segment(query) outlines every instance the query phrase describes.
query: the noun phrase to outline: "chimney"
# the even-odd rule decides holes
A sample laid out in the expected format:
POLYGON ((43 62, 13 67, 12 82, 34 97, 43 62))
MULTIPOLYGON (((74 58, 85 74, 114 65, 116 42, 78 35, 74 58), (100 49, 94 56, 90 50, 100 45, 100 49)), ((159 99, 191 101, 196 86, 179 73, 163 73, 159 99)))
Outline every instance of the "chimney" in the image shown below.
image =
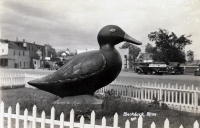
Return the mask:
POLYGON ((23 42, 25 42, 25 39, 23 39, 23 42))
POLYGON ((32 43, 35 44, 35 42, 32 43))
POLYGON ((16 42, 18 42, 18 37, 16 37, 16 42))

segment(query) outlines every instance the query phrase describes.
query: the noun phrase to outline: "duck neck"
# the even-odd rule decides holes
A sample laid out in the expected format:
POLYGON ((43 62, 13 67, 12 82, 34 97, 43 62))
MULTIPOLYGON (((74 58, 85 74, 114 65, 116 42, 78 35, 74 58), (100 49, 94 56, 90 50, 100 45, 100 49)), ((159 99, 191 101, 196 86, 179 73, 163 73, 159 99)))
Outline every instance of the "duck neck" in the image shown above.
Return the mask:
POLYGON ((106 44, 102 45, 101 44, 100 49, 115 49, 114 45, 106 44))

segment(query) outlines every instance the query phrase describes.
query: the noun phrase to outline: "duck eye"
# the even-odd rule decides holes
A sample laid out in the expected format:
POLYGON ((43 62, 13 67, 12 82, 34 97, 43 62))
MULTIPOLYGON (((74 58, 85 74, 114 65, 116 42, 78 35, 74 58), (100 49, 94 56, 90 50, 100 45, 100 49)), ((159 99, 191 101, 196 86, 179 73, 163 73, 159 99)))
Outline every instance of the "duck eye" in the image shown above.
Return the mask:
POLYGON ((111 32, 115 32, 117 30, 113 28, 109 30, 111 32))

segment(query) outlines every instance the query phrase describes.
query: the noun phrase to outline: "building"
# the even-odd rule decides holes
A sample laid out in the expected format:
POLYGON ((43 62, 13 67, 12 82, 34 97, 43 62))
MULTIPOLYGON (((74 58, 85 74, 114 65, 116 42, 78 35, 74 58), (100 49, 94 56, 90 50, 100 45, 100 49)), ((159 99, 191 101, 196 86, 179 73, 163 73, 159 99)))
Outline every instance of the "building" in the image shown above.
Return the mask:
POLYGON ((11 41, 5 40, 1 40, 1 47, 2 45, 2 43, 4 47, 2 47, 0 49, 2 51, 7 51, 6 54, 1 54, 0 57, 0 67, 9 68, 30 68, 30 64, 29 51, 28 52, 25 48, 21 47, 20 47, 13 42, 11 41), (5 45, 6 44, 8 45, 5 45))
POLYGON ((35 44, 35 42, 31 43, 25 41, 25 39, 22 40, 24 41, 18 41, 18 37, 16 40, 17 41, 12 41, 0 39, 0 46, 3 46, 1 47, 0 48, 0 52, 1 50, 0 57, 1 62, 0 66, 2 67, 13 68, 40 68, 42 65, 42 59, 43 61, 46 56, 45 53, 45 46, 41 45, 35 44))
POLYGON ((117 49, 121 56, 122 62, 122 69, 129 68, 128 56, 129 54, 129 48, 122 49, 122 47, 123 43, 121 43, 115 46, 116 50, 117 49))
POLYGON ((39 45, 34 42, 32 43, 26 42, 24 38, 23 41, 18 41, 18 37, 16 40, 17 41, 14 41, 17 45, 23 48, 25 48, 28 52, 29 50, 30 63, 30 67, 33 68, 40 68, 42 64, 41 65, 42 61, 43 60, 44 60, 46 56, 46 49, 44 45, 39 45))
POLYGON ((2 42, 0 42, 0 56, 3 55, 7 55, 8 53, 8 43, 2 42))
POLYGON ((136 59, 136 62, 141 62, 148 63, 146 62, 150 63, 148 62, 153 62, 153 53, 142 53, 140 52, 136 59))

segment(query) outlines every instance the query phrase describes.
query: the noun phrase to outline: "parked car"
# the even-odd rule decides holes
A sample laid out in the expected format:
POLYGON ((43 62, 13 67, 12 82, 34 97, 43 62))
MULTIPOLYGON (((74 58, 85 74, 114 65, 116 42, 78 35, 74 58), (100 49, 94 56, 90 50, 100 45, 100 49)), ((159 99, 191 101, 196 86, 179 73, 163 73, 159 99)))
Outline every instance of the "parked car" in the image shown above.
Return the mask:
POLYGON ((180 64, 177 62, 171 62, 168 67, 167 70, 167 74, 184 74, 184 67, 180 67, 180 64))
POLYGON ((199 63, 199 68, 197 68, 194 72, 195 77, 196 76, 200 76, 200 65, 199 63))
POLYGON ((155 64, 150 64, 149 67, 150 67, 152 71, 151 70, 151 74, 157 74, 162 75, 163 74, 167 74, 167 65, 164 63, 153 63, 155 64))
POLYGON ((64 62, 60 61, 61 62, 56 62, 55 65, 55 69, 57 70, 64 65, 64 62))
POLYGON ((150 73, 151 74, 160 74, 160 75, 168 73, 167 72, 167 65, 164 63, 160 63, 162 62, 158 63, 159 62, 156 63, 155 63, 143 65, 136 66, 135 71, 139 74, 143 73, 146 74, 150 73))
POLYGON ((51 66, 49 62, 48 61, 44 61, 43 64, 43 70, 46 69, 47 69, 51 70, 51 66))

